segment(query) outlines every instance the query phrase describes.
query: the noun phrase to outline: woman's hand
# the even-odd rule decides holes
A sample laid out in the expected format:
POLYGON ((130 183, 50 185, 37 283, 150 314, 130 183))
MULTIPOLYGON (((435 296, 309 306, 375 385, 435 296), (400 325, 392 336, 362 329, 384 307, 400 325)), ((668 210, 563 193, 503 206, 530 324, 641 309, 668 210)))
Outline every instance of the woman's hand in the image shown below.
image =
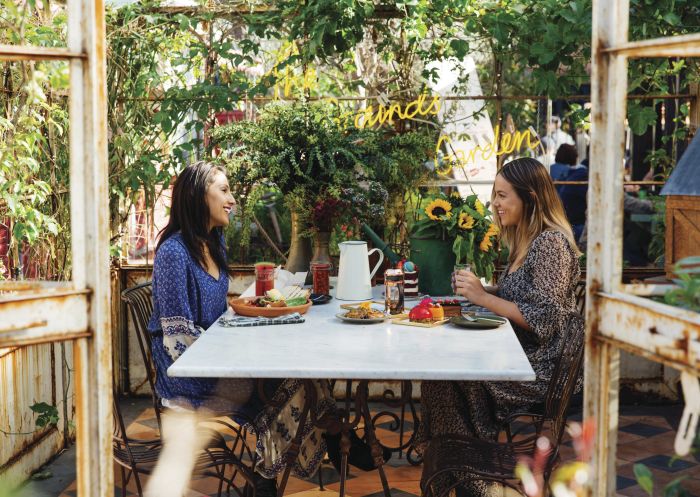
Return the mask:
POLYGON ((455 290, 457 294, 465 297, 474 304, 481 305, 484 299, 488 294, 486 290, 481 283, 480 279, 475 276, 472 272, 465 270, 461 270, 455 273, 455 290))

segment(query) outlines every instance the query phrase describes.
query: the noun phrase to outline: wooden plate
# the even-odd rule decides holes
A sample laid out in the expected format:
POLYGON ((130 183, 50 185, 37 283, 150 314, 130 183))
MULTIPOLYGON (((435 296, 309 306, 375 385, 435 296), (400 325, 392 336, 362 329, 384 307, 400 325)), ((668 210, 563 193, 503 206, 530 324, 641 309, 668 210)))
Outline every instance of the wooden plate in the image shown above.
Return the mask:
POLYGON ((270 317, 272 318, 297 312, 304 315, 312 305, 311 301, 307 299, 307 303, 299 306, 285 307, 258 307, 247 305, 247 302, 254 300, 256 298, 236 298, 228 300, 235 313, 242 316, 255 317, 270 317))
POLYGON ((449 321, 449 319, 445 319, 437 321, 433 321, 429 323, 417 322, 410 321, 406 316, 402 318, 393 318, 392 323, 400 325, 420 327, 427 328, 431 328, 443 325, 449 321))

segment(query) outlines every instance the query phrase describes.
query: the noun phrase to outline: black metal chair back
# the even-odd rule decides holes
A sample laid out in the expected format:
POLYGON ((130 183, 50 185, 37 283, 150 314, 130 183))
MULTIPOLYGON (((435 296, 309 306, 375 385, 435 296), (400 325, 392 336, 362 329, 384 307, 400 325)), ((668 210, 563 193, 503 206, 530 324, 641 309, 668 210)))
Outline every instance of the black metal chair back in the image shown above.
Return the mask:
POLYGON ((576 302, 576 308, 578 313, 582 315, 586 314, 585 313, 586 297, 586 280, 579 280, 576 285, 574 291, 576 302))
MULTIPOLYGON (((442 490, 438 497, 443 497, 462 482, 470 480, 480 480, 500 483, 516 490, 521 491, 513 481, 515 467, 520 456, 532 455, 536 442, 545 427, 550 429, 551 444, 553 449, 544 474, 546 482, 558 460, 559 447, 564 433, 570 401, 580 380, 584 353, 584 321, 582 316, 572 311, 566 318, 564 329, 566 334, 545 398, 543 411, 536 413, 513 413, 506 421, 504 428, 508 441, 500 442, 459 435, 443 435, 431 441, 424 457, 425 467, 422 488, 424 496, 430 497, 436 494, 432 484, 445 475, 451 475, 451 482, 448 488, 442 490), (525 416, 530 417, 535 429, 535 433, 516 440, 509 423, 525 416)), ((522 426, 517 432, 525 432, 522 426)))
POLYGON ((122 292, 121 299, 126 303, 132 323, 136 331, 136 335, 145 368, 147 379, 151 389, 154 408, 159 430, 161 426, 161 412, 162 406, 155 388, 156 371, 152 356, 152 345, 151 336, 147 327, 153 311, 152 283, 150 281, 127 289, 122 292))
POLYGON ((583 317, 579 314, 571 312, 568 317, 564 328, 566 332, 559 358, 549 384, 545 400, 545 407, 544 418, 549 421, 554 446, 559 447, 565 428, 569 406, 573 395, 581 379, 581 375, 584 352, 584 343, 585 325, 583 317))

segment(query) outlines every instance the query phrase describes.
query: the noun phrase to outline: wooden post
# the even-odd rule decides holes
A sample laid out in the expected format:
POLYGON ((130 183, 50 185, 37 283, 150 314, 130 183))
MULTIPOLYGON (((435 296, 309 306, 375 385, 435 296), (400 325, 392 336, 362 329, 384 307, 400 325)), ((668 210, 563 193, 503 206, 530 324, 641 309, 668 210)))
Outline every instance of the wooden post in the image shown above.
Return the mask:
POLYGON ((85 54, 84 58, 72 58, 70 64, 70 170, 71 186, 72 280, 76 289, 89 289, 88 328, 90 336, 74 341, 76 381, 77 487, 79 496, 98 495, 103 496, 112 495, 114 491, 114 472, 112 460, 112 354, 109 251, 109 204, 107 152, 107 109, 105 12, 103 0, 69 0, 67 4, 68 20, 68 51, 85 54))
POLYGON ((612 2, 593 0, 592 77, 592 120, 591 167, 588 195, 587 309, 586 332, 584 418, 594 418, 598 427, 592 464, 594 468, 592 486, 594 496, 614 496, 616 491, 616 458, 619 370, 619 350, 598 340, 598 329, 600 325, 600 308, 597 304, 598 292, 613 293, 621 286, 623 189, 624 127, 626 109, 627 67, 626 56, 603 51, 608 48, 624 44, 627 40, 629 6, 627 0, 612 2))

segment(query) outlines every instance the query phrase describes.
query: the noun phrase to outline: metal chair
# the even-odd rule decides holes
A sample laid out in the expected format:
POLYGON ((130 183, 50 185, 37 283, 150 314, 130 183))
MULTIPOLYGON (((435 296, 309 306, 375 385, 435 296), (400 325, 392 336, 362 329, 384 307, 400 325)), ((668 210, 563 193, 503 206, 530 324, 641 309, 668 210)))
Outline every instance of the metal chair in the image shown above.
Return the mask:
POLYGON ((161 425, 161 417, 162 404, 156 392, 155 385, 156 372, 154 363, 152 357, 152 347, 151 336, 147 328, 150 319, 153 311, 152 286, 151 281, 126 289, 121 294, 121 299, 126 303, 130 317, 133 323, 146 372, 147 379, 151 389, 151 395, 158 426, 160 431, 161 425))
MULTIPOLYGON (((156 375, 155 365, 152 356, 152 346, 151 335, 147 327, 153 310, 152 287, 151 281, 124 290, 120 296, 126 304, 134 326, 139 347, 146 372, 147 379, 151 389, 151 395, 159 432, 161 432, 161 413, 165 410, 155 389, 156 375)), ((233 432, 233 439, 229 447, 223 435, 215 430, 211 430, 210 436, 211 442, 208 448, 214 449, 228 447, 230 457, 238 461, 248 460, 251 469, 255 467, 257 456, 245 442, 249 431, 254 429, 252 424, 247 428, 232 425, 212 417, 208 422, 223 425, 233 432)), ((159 446, 147 441, 144 445, 137 441, 138 455, 134 461, 149 463, 153 455, 146 455, 154 451, 159 452, 159 446)), ((123 449, 115 442, 115 461, 125 460, 122 453, 123 449)), ((236 413, 220 413, 223 415, 245 419, 244 415, 236 413)), ((258 434, 251 433, 256 439, 258 434)))
MULTIPOLYGON (((217 495, 221 496, 224 482, 227 484, 227 496, 232 488, 239 497, 255 497, 252 471, 242 461, 244 455, 254 461, 254 456, 246 446, 247 452, 235 455, 235 449, 228 446, 223 437, 213 437, 218 431, 202 428, 210 439, 210 443, 196 457, 194 473, 199 475, 217 478, 219 482, 217 495), (232 467, 231 476, 225 475, 228 467, 232 467)), ((143 487, 140 475, 150 475, 154 469, 162 450, 162 442, 160 438, 150 439, 135 439, 127 436, 126 428, 115 388, 113 407, 114 426, 113 441, 113 459, 120 466, 122 497, 126 497, 126 487, 133 474, 139 497, 143 496, 143 487)), ((236 432, 240 429, 220 420, 207 420, 207 423, 218 423, 236 432)))
POLYGON ((574 290, 574 294, 576 299, 576 308, 578 313, 582 315, 586 314, 585 313, 586 297, 586 280, 584 279, 578 281, 576 285, 574 290))
POLYGON ((523 493, 514 479, 514 471, 519 457, 523 455, 531 456, 534 452, 536 442, 546 428, 549 433, 553 450, 546 464, 544 477, 546 482, 558 460, 559 447, 564 432, 569 404, 580 377, 582 367, 584 347, 584 332, 583 317, 573 312, 568 316, 566 327, 568 334, 563 346, 545 397, 543 413, 514 413, 505 421, 502 431, 506 440, 501 442, 457 435, 444 435, 431 440, 424 458, 426 476, 422 490, 425 497, 434 497, 433 484, 438 477, 451 476, 450 485, 438 497, 446 496, 452 489, 467 481, 474 480, 499 483, 523 493), (511 423, 524 416, 529 417, 534 428, 534 434, 521 435, 526 425, 515 431, 511 430, 511 423))

